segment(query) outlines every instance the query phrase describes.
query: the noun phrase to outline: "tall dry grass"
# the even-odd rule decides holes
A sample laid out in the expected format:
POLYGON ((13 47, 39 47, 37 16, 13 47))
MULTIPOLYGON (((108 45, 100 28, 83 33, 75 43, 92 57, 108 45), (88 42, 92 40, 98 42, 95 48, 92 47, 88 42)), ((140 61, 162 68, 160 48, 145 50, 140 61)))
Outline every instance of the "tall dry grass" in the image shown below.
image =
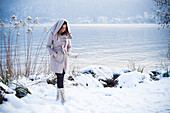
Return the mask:
POLYGON ((33 34, 35 33, 34 28, 36 24, 40 24, 39 23, 38 17, 33 20, 29 15, 24 21, 21 20, 17 21, 17 18, 14 14, 11 18, 11 20, 7 26, 0 20, 0 24, 1 28, 0 27, 1 34, 1 38, 0 57, 0 79, 3 83, 4 82, 8 79, 12 80, 17 79, 21 76, 29 77, 31 75, 43 73, 47 74, 48 72, 49 74, 49 55, 47 54, 47 50, 44 51, 46 52, 42 52, 43 45, 48 34, 47 28, 46 27, 44 28, 41 36, 39 41, 37 45, 33 45, 33 40, 34 36, 33 34), (22 42, 20 41, 23 40, 22 42), (35 52, 32 51, 34 50, 35 52))

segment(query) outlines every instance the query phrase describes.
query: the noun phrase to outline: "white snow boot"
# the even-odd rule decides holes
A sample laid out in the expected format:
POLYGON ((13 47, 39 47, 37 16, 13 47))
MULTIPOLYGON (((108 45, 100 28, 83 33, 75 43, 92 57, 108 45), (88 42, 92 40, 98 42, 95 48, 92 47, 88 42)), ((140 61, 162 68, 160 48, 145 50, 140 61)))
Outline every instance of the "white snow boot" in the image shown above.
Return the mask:
POLYGON ((61 90, 61 102, 63 105, 66 101, 65 95, 64 88, 61 88, 60 92, 61 90))
POLYGON ((61 93, 61 89, 59 88, 58 87, 57 92, 56 101, 60 100, 61 93))

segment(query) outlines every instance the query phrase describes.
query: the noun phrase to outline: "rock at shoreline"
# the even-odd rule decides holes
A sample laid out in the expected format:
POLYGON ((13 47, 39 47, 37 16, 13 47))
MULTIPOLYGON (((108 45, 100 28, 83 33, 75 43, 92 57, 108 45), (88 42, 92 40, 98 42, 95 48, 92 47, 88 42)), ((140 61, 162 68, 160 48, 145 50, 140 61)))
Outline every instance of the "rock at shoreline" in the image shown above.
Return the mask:
POLYGON ((150 74, 152 79, 155 80, 159 80, 164 77, 170 77, 170 71, 162 69, 159 69, 151 71, 153 73, 151 74, 150 74))
POLYGON ((9 87, 4 84, 0 82, 0 104, 4 103, 3 102, 8 100, 9 99, 5 98, 5 95, 8 94, 13 94, 14 92, 10 89, 9 88, 9 87))

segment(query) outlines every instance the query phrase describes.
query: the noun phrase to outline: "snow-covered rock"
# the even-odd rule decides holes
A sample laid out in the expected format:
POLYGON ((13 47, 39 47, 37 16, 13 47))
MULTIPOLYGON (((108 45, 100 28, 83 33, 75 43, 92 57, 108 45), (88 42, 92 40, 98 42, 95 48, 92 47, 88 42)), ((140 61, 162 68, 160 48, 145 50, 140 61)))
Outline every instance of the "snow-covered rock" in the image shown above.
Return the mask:
POLYGON ((4 101, 8 101, 7 97, 6 99, 7 94, 10 95, 8 94, 13 95, 16 93, 14 91, 7 86, 1 82, 0 83, 0 103, 1 105, 4 101))
POLYGON ((135 71, 133 72, 126 73, 122 74, 119 78, 118 76, 118 86, 117 87, 123 88, 121 87, 125 88, 123 87, 130 87, 128 88, 133 87, 134 87, 138 85, 140 83, 142 83, 146 81, 150 81, 150 75, 148 74, 142 73, 135 71))
POLYGON ((1 87, 7 92, 12 92, 14 91, 7 86, 1 82, 0 83, 0 87, 1 87))
POLYGON ((75 77, 75 81, 79 84, 84 87, 91 88, 103 88, 103 86, 98 80, 93 77, 92 76, 91 74, 85 75, 87 74, 80 74, 79 76, 75 77))
POLYGON ((114 79, 118 78, 121 74, 131 72, 131 70, 125 69, 115 69, 112 71, 114 78, 114 79))
POLYGON ((101 79, 105 80, 108 79, 112 79, 113 78, 113 74, 112 71, 108 68, 104 66, 101 66, 94 65, 80 69, 79 73, 80 72, 84 74, 92 74, 94 78, 99 79, 97 80, 101 79))
POLYGON ((154 74, 150 77, 154 80, 159 80, 163 78, 164 77, 169 77, 170 76, 170 72, 169 69, 165 70, 166 69, 157 69, 152 71, 150 71, 154 74))

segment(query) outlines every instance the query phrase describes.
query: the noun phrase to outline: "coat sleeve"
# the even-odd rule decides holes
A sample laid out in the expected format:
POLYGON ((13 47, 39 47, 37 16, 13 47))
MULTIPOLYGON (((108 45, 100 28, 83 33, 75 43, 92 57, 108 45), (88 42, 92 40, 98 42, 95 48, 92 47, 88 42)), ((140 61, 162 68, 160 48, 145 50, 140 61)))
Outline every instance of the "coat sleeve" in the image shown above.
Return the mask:
POLYGON ((52 57, 56 52, 52 50, 51 45, 52 47, 52 36, 53 38, 52 32, 50 32, 47 42, 47 43, 46 47, 49 52, 49 53, 52 57))
POLYGON ((68 39, 67 52, 67 53, 70 57, 71 53, 71 41, 72 40, 68 39))

